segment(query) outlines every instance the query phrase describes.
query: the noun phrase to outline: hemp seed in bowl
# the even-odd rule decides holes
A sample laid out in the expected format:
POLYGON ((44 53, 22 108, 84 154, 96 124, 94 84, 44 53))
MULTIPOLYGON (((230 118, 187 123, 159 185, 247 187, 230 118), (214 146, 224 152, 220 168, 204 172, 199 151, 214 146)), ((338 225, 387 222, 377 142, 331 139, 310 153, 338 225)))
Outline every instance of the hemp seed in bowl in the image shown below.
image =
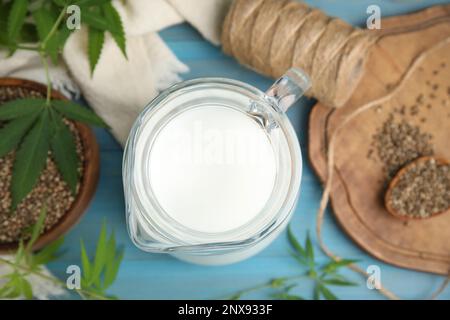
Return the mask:
MULTIPOLYGON (((0 246, 13 244, 20 240, 25 240, 30 236, 28 231, 36 222, 40 214, 42 207, 45 205, 47 209, 47 214, 44 224, 43 233, 48 231, 56 225, 71 208, 80 189, 80 181, 77 187, 77 194, 73 194, 59 172, 50 152, 49 151, 46 166, 42 172, 32 191, 19 203, 15 212, 11 212, 10 208, 11 204, 11 197, 10 188, 13 171, 13 164, 15 157, 15 152, 13 151, 0 159, 0 246)), ((0 86, 0 108, 3 103, 11 100, 23 98, 42 98, 46 96, 42 93, 25 87, 10 86, 0 86)), ((74 123, 69 121, 65 120, 66 125, 75 136, 76 150, 80 159, 79 176, 83 177, 83 168, 84 156, 81 138, 74 123)), ((0 121, 0 129, 4 124, 0 121)))
POLYGON ((445 212, 450 209, 450 164, 447 160, 430 157, 421 157, 411 163, 400 170, 391 182, 385 196, 385 203, 386 207, 390 213, 397 217, 405 219, 419 219, 428 218, 445 212))

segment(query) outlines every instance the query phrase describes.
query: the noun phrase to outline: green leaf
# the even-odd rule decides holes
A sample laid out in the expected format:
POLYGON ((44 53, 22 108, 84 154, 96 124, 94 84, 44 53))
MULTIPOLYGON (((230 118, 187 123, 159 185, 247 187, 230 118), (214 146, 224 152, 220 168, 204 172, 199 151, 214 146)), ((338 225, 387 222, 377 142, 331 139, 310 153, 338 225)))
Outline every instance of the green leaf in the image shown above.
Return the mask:
POLYGON ((103 269, 106 263, 107 251, 107 242, 106 225, 107 224, 103 223, 97 244, 92 273, 90 284, 94 283, 95 280, 99 279, 103 269))
POLYGON ((342 267, 347 266, 354 263, 358 262, 358 260, 344 259, 342 259, 338 261, 332 261, 328 263, 323 267, 322 268, 323 272, 328 273, 332 273, 336 271, 338 269, 342 267))
POLYGON ((9 276, 8 274, 8 276, 9 280, 0 287, 0 298, 5 299, 10 299, 15 297, 11 297, 12 291, 13 293, 14 288, 15 287, 11 286, 11 280, 9 276))
POLYGON ((19 243, 18 250, 16 251, 15 260, 15 264, 18 265, 20 264, 25 255, 25 246, 22 240, 20 240, 19 243))
MULTIPOLYGON (((83 11, 81 15, 81 22, 89 26, 89 29, 95 29, 99 31, 106 31, 111 30, 111 26, 109 26, 107 21, 105 17, 103 17, 98 11, 94 11, 84 10, 83 11)), ((113 31, 119 31, 117 30, 113 29, 115 30, 113 31)))
POLYGON ((0 120, 10 120, 33 114, 38 111, 42 109, 45 104, 45 99, 37 99, 27 98, 25 99, 19 99, 10 101, 0 105, 0 120))
POLYGON ((91 268, 91 264, 85 248, 84 241, 82 240, 80 240, 81 255, 81 259, 83 272, 83 279, 85 279, 86 283, 91 277, 91 272, 92 272, 91 268))
POLYGON ((308 233, 306 239, 306 246, 305 244, 306 250, 306 255, 309 262, 310 267, 312 268, 314 265, 314 251, 310 237, 309 232, 308 233))
POLYGON ((9 279, 4 285, 4 287, 1 293, 0 293, 2 297, 9 299, 14 299, 20 297, 21 293, 20 275, 16 272, 13 273, 9 275, 9 279))
POLYGON ((320 300, 320 289, 318 284, 316 283, 314 287, 313 294, 313 299, 316 300, 320 300))
POLYGON ((323 283, 330 285, 343 286, 356 286, 357 284, 355 283, 339 277, 332 277, 334 278, 323 279, 322 282, 323 283))
POLYGON ((90 283, 91 287, 92 290, 94 287, 97 291, 98 292, 103 294, 104 292, 103 288, 102 290, 101 279, 101 274, 96 278, 94 278, 92 283, 90 283))
POLYGON ((115 233, 114 230, 111 234, 107 243, 106 252, 106 262, 108 263, 113 261, 115 257, 116 253, 116 246, 115 233))
POLYGON ((102 5, 102 4, 110 2, 112 0, 79 0, 74 3, 74 4, 85 7, 96 6, 102 5))
POLYGON ((51 39, 48 43, 46 49, 47 52, 50 56, 52 60, 53 64, 57 64, 58 62, 59 57, 67 40, 71 34, 73 30, 70 30, 64 26, 59 30, 57 30, 51 38, 51 39))
POLYGON ((308 264, 305 259, 296 252, 291 252, 291 256, 296 260, 300 263, 298 264, 304 265, 302 266, 308 265, 308 264))
MULTIPOLYGON (((81 241, 81 257, 83 268, 83 275, 81 282, 83 289, 88 291, 92 294, 98 295, 105 296, 105 291, 115 280, 124 254, 123 250, 118 251, 116 247, 116 242, 114 233, 111 234, 109 238, 107 238, 106 224, 103 223, 97 243, 96 251, 94 259, 92 263, 89 259, 85 249, 83 241, 81 241)), ((96 298, 95 295, 92 295, 92 298, 96 298)))
POLYGON ((33 227, 30 239, 29 239, 26 247, 26 251, 29 252, 31 251, 32 247, 38 238, 42 231, 44 226, 45 219, 47 215, 47 210, 45 204, 41 209, 39 216, 36 222, 33 227))
POLYGON ((58 240, 54 241, 45 247, 33 256, 33 264, 36 266, 47 264, 52 261, 59 257, 58 252, 60 248, 64 242, 64 238, 60 237, 58 240))
POLYGON ((33 297, 32 287, 27 279, 23 277, 20 277, 18 281, 19 283, 21 293, 26 299, 31 300, 33 297))
POLYGON ((56 50, 58 54, 61 53, 67 40, 74 30, 72 30, 66 27, 67 26, 63 26, 56 32, 55 46, 54 50, 56 50))
POLYGON ((42 112, 39 118, 25 137, 16 154, 13 170, 11 186, 12 202, 12 207, 14 211, 17 206, 28 194, 36 184, 37 180, 45 166, 49 148, 49 133, 48 112, 42 112))
POLYGON ((11 299, 19 298, 21 296, 27 299, 32 299, 33 295, 32 288, 30 284, 22 274, 16 271, 15 271, 8 275, 7 274, 8 281, 3 284, 2 288, 0 288, 0 297, 11 299))
POLYGON ((91 75, 92 76, 94 72, 96 66, 99 60, 103 46, 104 42, 104 31, 93 29, 95 28, 89 28, 88 35, 88 55, 90 67, 91 75))
MULTIPOLYGON (((67 40, 70 35, 74 30, 69 29, 63 21, 59 26, 57 30, 55 30, 52 36, 48 41, 45 46, 45 50, 52 60, 53 64, 57 64, 61 53, 65 44, 67 40)), ((61 13, 61 8, 57 7, 57 5, 51 3, 49 13, 52 17, 52 24, 50 29, 46 33, 46 37, 53 27, 57 19, 61 13)), ((65 0, 65 2, 70 2, 69 0, 65 0)))
POLYGON ((304 248, 303 248, 295 237, 293 233, 290 225, 289 224, 288 231, 288 239, 291 245, 295 250, 301 257, 306 258, 306 252, 304 248))
POLYGON ((42 6, 32 13, 35 22, 39 38, 43 42, 47 39, 47 41, 45 44, 45 50, 50 56, 53 62, 56 63, 58 59, 58 46, 57 42, 58 38, 56 31, 48 40, 47 37, 51 30, 53 26, 57 19, 57 14, 46 8, 47 7, 42 6))
POLYGON ((276 278, 272 280, 271 279, 270 286, 273 288, 278 288, 284 285, 286 280, 285 278, 276 278))
POLYGON ((107 127, 103 120, 93 112, 88 109, 70 101, 54 100, 52 103, 56 110, 64 116, 70 119, 92 125, 97 126, 103 127, 107 127))
POLYGON ((6 30, 7 28, 8 18, 10 13, 11 3, 9 2, 0 1, 0 26, 2 30, 6 30))
POLYGON ((125 34, 121 18, 114 6, 110 2, 103 5, 103 11, 106 19, 110 27, 109 31, 110 31, 113 38, 125 57, 127 57, 126 48, 126 41, 125 34))
POLYGON ((330 300, 338 300, 338 298, 325 286, 321 284, 317 284, 318 288, 320 292, 323 296, 325 299, 330 300))
POLYGON ((294 284, 287 285, 287 286, 283 288, 284 292, 288 293, 293 289, 298 286, 298 283, 292 283, 294 284))
POLYGON ((25 23, 19 35, 18 40, 19 43, 35 43, 39 41, 39 36, 38 36, 36 28, 34 24, 25 22, 25 23))
MULTIPOLYGON (((8 18, 10 13, 11 3, 12 2, 8 2, 4 3, 0 0, 0 30, 7 30, 8 26, 8 18)), ((10 42, 7 32, 0 32, 0 44, 7 46, 11 43, 10 42)))
POLYGON ((0 130, 0 157, 4 156, 13 150, 17 147, 24 136, 35 121, 37 115, 33 115, 24 117, 11 121, 2 128, 0 130))
POLYGON ((119 272, 120 265, 123 259, 124 253, 122 250, 114 259, 113 261, 108 263, 106 266, 105 270, 104 279, 103 289, 106 289, 111 286, 114 282, 117 276, 118 270, 119 272))
POLYGON ((33 11, 32 15, 36 26, 39 37, 41 41, 45 39, 49 33, 53 26, 56 20, 56 16, 49 10, 46 7, 42 6, 37 9, 38 10, 33 11))
POLYGON ((28 6, 28 0, 14 0, 9 14, 8 20, 7 31, 9 39, 14 41, 18 37, 21 30, 24 24, 28 6))
POLYGON ((53 0, 53 3, 60 7, 63 7, 70 4, 73 1, 69 0, 53 0))
POLYGON ((76 145, 73 133, 70 130, 62 121, 62 119, 58 114, 54 113, 53 117, 55 121, 52 123, 54 135, 51 139, 50 145, 51 145, 52 156, 64 180, 70 188, 73 194, 75 194, 78 182, 79 174, 78 170, 80 161, 76 149, 76 145))

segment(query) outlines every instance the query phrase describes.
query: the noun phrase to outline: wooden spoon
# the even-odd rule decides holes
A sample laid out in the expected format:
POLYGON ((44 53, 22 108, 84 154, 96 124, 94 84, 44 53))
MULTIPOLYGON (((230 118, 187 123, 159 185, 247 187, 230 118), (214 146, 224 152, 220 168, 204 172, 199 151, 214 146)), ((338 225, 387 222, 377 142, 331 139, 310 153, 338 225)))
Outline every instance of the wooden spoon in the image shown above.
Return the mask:
POLYGON ((384 197, 385 206, 388 212, 397 218, 404 220, 420 220, 430 218, 450 211, 450 207, 446 208, 445 210, 433 213, 428 216, 424 217, 417 216, 413 215, 406 215, 402 214, 395 209, 391 204, 390 200, 392 195, 393 190, 397 185, 402 177, 411 169, 416 166, 420 164, 428 161, 434 159, 438 165, 449 165, 449 161, 445 159, 441 158, 437 158, 429 156, 425 156, 417 159, 400 169, 390 183, 384 197))

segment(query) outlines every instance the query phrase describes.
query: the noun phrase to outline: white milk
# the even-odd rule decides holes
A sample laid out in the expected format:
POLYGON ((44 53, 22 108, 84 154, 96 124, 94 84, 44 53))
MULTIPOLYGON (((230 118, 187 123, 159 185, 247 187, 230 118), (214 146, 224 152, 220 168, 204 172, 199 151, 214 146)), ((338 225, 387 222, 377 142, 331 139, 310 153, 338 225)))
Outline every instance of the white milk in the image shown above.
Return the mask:
POLYGON ((160 130, 153 143, 148 161, 150 185, 157 201, 168 216, 183 226, 196 231, 212 233, 218 233, 232 230, 244 225, 256 217, 261 211, 270 197, 273 189, 277 171, 274 151, 266 133, 258 122, 242 112, 233 108, 217 106, 203 106, 185 110, 177 115, 160 130))

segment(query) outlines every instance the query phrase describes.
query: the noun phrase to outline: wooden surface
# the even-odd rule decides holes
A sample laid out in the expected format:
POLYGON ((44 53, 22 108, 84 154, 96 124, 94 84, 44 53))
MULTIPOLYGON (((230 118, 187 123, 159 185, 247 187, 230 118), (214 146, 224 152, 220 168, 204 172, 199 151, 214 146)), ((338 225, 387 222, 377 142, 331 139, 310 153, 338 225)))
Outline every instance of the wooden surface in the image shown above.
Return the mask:
MULTIPOLYGON (((448 143, 450 135, 450 96, 448 92, 450 85, 450 43, 429 56, 411 76, 399 92, 390 100, 357 116, 340 131, 335 148, 335 179, 331 195, 333 209, 339 222, 352 239, 374 256, 387 262, 403 267, 442 274, 447 274, 450 269, 450 215, 443 215, 420 221, 411 221, 406 223, 390 215, 385 208, 382 200, 386 185, 386 177, 381 161, 367 158, 372 137, 388 118, 390 114, 397 114, 395 121, 405 120, 412 124, 420 127, 421 131, 433 135, 432 144, 436 155, 445 158, 450 158, 450 150, 448 143), (405 105, 405 115, 394 113, 394 109, 398 109, 405 105), (414 104, 418 107, 419 113, 411 116, 411 108, 414 104), (420 94, 423 102, 418 102, 420 94)), ((388 19, 384 24, 383 36, 371 51, 366 71, 359 85, 345 107, 338 110, 333 110, 320 104, 316 105, 311 113, 309 136, 309 155, 314 168, 323 180, 326 175, 326 142, 337 126, 347 116, 371 100, 384 95, 392 90, 417 56, 431 46, 450 36, 450 5, 434 7, 416 14, 388 19)))
MULTIPOLYGON (((122 150, 106 130, 96 128, 95 132, 99 142, 101 154, 101 169, 98 189, 90 208, 79 224, 66 236, 65 253, 60 259, 50 265, 51 270, 62 279, 67 278, 66 269, 69 264, 80 264, 80 237, 85 240, 89 252, 93 252, 102 221, 106 219, 109 229, 115 229, 118 243, 125 248, 125 257, 116 282, 109 292, 123 299, 210 299, 219 298, 245 288, 256 285, 278 276, 296 274, 302 270, 289 254, 285 232, 267 248, 255 257, 234 265, 221 267, 204 267, 186 264, 168 256, 142 252, 133 246, 126 232, 121 172, 122 150)), ((264 90, 270 86, 272 81, 238 65, 234 60, 221 53, 220 49, 211 45, 189 26, 181 25, 162 31, 161 36, 178 57, 190 67, 190 72, 183 75, 184 80, 206 76, 221 76, 242 80, 264 90)), ((378 260, 367 254, 349 238, 337 224, 330 211, 326 215, 324 226, 325 242, 337 253, 343 257, 360 260, 359 266, 366 268, 370 265, 378 265, 381 270, 381 279, 384 285, 403 298, 412 299, 427 297, 440 285, 443 277, 394 267, 378 260)), ((314 101, 303 100, 289 110, 288 115, 297 132, 303 152, 304 168, 299 202, 292 223, 293 231, 303 240, 308 229, 313 235, 315 226, 315 215, 320 198, 321 186, 308 161, 307 140, 308 116, 314 101)), ((330 0, 306 1, 354 24, 363 24, 366 19, 366 7, 371 4, 379 4, 383 15, 391 15, 414 11, 433 4, 446 1, 418 1, 330 0)), ((367 289, 364 280, 350 271, 345 271, 348 277, 360 284, 355 287, 333 288, 333 292, 341 299, 384 299, 377 291, 367 289)), ((297 289, 298 293, 307 297, 312 296, 312 283, 303 280, 297 289)), ((315 247, 318 262, 326 262, 327 258, 315 247)), ((249 295, 250 298, 267 298, 266 291, 249 295)), ((442 294, 441 299, 450 299, 450 287, 442 294)))
MULTIPOLYGON (((69 231, 80 219, 86 210, 95 193, 99 176, 99 148, 93 132, 90 127, 82 123, 75 122, 83 147, 84 157, 84 161, 83 176, 77 196, 70 209, 52 228, 40 236, 34 244, 33 249, 37 250, 54 241, 69 231)), ((0 78, 0 86, 17 87, 24 88, 42 93, 45 97, 47 90, 47 86, 31 81, 13 78, 0 78)), ((18 246, 18 242, 14 243, 0 244, 0 252, 3 253, 16 250, 18 246)), ((60 92, 52 91, 52 99, 68 100, 60 92)))

